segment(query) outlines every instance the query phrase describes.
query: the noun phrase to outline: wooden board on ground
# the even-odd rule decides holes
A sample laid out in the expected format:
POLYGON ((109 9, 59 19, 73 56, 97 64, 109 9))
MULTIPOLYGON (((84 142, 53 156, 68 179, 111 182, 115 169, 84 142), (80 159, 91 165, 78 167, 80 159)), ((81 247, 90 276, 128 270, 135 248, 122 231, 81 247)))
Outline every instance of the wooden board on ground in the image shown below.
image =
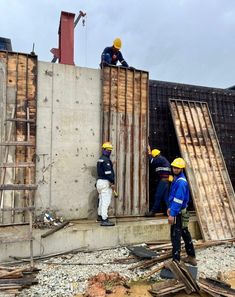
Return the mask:
POLYGON ((185 285, 181 282, 177 280, 167 280, 169 281, 162 282, 152 285, 152 288, 148 291, 154 296, 169 296, 169 294, 176 293, 181 291, 185 289, 185 285))
POLYGON ((199 278, 199 282, 198 283, 202 291, 203 291, 207 293, 212 296, 218 296, 231 297, 235 296, 235 289, 232 289, 229 284, 226 285, 225 283, 214 280, 208 278, 202 279, 204 278, 199 278))

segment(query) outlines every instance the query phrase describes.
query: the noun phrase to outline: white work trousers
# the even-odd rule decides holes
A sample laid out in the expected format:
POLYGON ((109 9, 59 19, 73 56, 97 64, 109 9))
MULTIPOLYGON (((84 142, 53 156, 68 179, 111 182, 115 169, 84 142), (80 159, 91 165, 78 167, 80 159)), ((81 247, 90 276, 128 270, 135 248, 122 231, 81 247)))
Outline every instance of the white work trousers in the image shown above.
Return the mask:
POLYGON ((103 220, 106 220, 108 217, 108 208, 111 202, 112 194, 111 183, 107 180, 98 179, 96 185, 97 190, 99 194, 99 200, 98 215, 102 217, 103 220))

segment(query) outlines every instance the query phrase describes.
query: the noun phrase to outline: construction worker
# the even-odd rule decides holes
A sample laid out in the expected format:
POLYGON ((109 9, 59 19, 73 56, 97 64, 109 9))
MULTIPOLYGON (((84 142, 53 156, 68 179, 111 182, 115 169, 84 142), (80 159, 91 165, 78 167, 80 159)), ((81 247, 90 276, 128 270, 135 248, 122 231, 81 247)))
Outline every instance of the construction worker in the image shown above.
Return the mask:
POLYGON ((114 226, 115 224, 108 219, 108 208, 111 202, 112 194, 112 192, 115 188, 114 184, 115 182, 115 175, 114 173, 112 161, 110 160, 110 156, 113 149, 113 145, 109 142, 105 142, 102 146, 102 156, 98 159, 97 166, 97 172, 98 178, 96 183, 96 187, 99 194, 99 198, 98 215, 97 221, 101 221, 100 225, 103 226, 114 226))
POLYGON ((181 243, 181 236, 185 242, 185 246, 187 257, 181 260, 194 266, 198 265, 197 264, 194 246, 192 240, 191 235, 188 229, 189 215, 187 211, 187 207, 189 200, 189 186, 183 171, 186 165, 185 161, 181 158, 176 158, 171 164, 174 177, 173 181, 171 185, 170 190, 168 202, 168 211, 167 209, 168 217, 168 222, 171 226, 171 240, 173 248, 172 251, 172 259, 180 261, 181 243))
POLYGON ((116 38, 113 42, 113 46, 107 47, 104 50, 101 56, 101 61, 100 66, 101 68, 106 65, 112 65, 116 66, 118 61, 120 62, 123 67, 129 67, 127 63, 124 59, 120 50, 122 45, 121 39, 120 38, 116 38))
POLYGON ((150 211, 145 213, 145 216, 150 217, 154 217, 156 212, 160 211, 161 207, 161 203, 164 202, 165 206, 165 208, 164 212, 166 213, 167 207, 167 202, 169 190, 169 178, 171 171, 171 169, 169 161, 163 156, 161 154, 160 150, 156 149, 151 150, 153 151, 149 151, 150 164, 150 168, 151 168, 153 173, 155 176, 155 183, 156 183, 155 187, 154 198, 151 204, 150 211))

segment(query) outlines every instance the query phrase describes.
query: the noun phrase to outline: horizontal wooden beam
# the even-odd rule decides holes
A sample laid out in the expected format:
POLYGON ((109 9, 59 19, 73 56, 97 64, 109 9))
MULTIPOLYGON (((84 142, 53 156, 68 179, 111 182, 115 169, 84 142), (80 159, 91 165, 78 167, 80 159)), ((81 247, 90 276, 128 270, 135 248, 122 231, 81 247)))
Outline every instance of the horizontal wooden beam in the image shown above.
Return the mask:
POLYGON ((0 146, 35 146, 35 144, 30 142, 20 141, 15 141, 11 142, 6 142, 0 143, 0 146))
POLYGON ((0 168, 22 168, 35 167, 35 164, 31 162, 21 162, 17 163, 4 163, 0 165, 0 168))
POLYGON ((37 189, 37 185, 33 184, 3 184, 1 185, 0 186, 0 190, 35 190, 37 189))
POLYGON ((10 118, 8 119, 6 119, 6 121, 19 122, 31 123, 35 123, 35 119, 30 119, 16 118, 11 118, 13 119, 10 118))

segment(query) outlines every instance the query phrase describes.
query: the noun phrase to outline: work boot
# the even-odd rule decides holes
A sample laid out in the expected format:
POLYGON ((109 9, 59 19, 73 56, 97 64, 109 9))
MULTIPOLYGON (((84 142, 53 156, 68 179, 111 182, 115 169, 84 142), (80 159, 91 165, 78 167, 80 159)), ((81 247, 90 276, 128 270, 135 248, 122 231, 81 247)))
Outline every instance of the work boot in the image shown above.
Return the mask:
POLYGON ((101 222, 100 226, 115 226, 115 223, 112 222, 107 219, 105 220, 102 219, 101 222))
POLYGON ((100 215, 98 215, 96 221, 98 222, 102 221, 102 216, 100 215))
POLYGON ((155 215, 155 213, 151 211, 147 211, 145 214, 146 217, 154 217, 155 215))
POLYGON ((187 263, 193 266, 197 266, 197 261, 195 257, 189 256, 185 256, 187 257, 183 257, 182 260, 184 263, 187 263))

